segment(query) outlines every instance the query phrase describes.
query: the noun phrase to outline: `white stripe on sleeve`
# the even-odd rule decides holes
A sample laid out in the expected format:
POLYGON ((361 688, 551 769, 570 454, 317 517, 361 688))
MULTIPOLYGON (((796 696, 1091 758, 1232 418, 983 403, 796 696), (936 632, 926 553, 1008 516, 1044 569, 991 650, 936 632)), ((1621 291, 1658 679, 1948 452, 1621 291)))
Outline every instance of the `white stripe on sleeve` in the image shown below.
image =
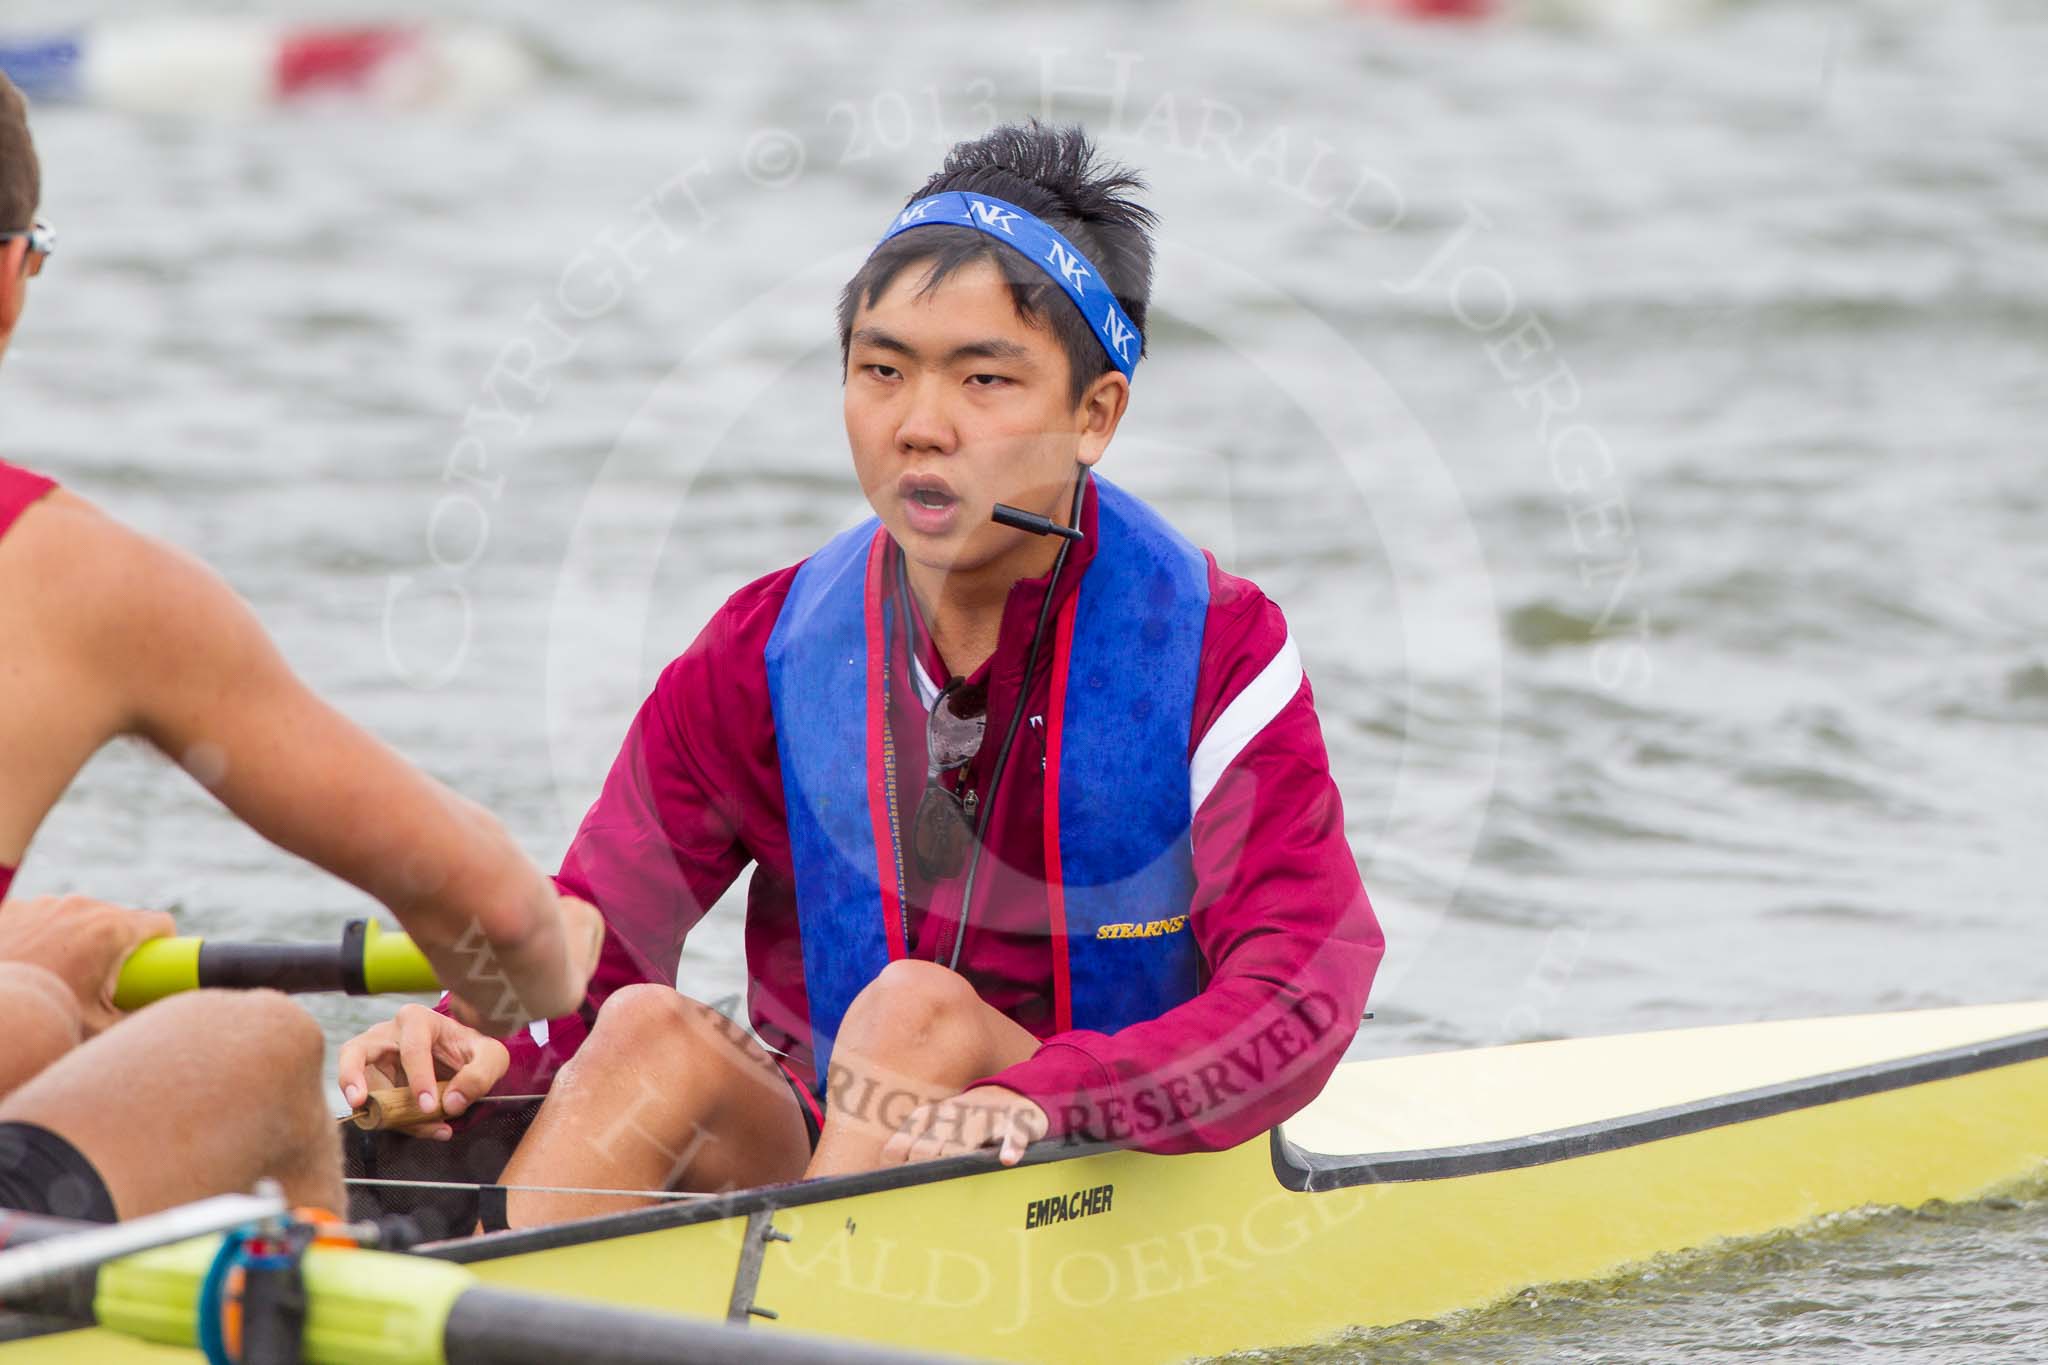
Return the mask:
POLYGON ((1190 765, 1191 812, 1199 812, 1221 777, 1246 746, 1289 704, 1299 690, 1305 674, 1290 631, 1267 666, 1231 700, 1198 743, 1190 765))

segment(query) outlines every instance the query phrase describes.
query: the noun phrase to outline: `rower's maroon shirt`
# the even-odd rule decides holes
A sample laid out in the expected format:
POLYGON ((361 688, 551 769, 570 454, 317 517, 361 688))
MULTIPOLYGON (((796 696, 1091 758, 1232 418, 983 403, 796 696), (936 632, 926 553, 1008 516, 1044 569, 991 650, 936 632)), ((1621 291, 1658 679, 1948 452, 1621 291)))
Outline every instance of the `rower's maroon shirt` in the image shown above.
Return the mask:
MULTIPOLYGON (((25 510, 50 492, 56 486, 52 480, 0 460, 0 540, 4 538, 15 522, 25 510)), ((10 888, 16 869, 0 863, 0 897, 4 897, 10 888)))
MULTIPOLYGON (((1209 556, 1210 595, 1191 736, 1194 865, 1198 884, 1188 921, 1208 971, 1197 998, 1116 1034, 1054 1031, 1042 823, 1049 630, 985 836, 988 840, 958 968, 984 999, 1043 1041, 1033 1057, 986 1080, 1039 1102, 1058 1133, 1114 1138, 1156 1152, 1235 1146, 1295 1112, 1320 1090, 1356 1030, 1384 944, 1347 840, 1310 690, 1280 611, 1249 582, 1222 572, 1209 556)), ((603 789, 564 857, 557 884, 600 907, 611 932, 582 1014, 515 1035, 503 1094, 542 1089, 586 1035, 595 1010, 612 991, 639 981, 674 983, 684 936, 751 862, 745 932, 751 1024, 804 1082, 815 1081, 791 854, 763 652, 797 568, 789 567, 738 590, 659 679, 635 720, 603 789)), ((978 676, 989 684, 989 734, 964 783, 988 799, 990 771, 1016 702, 1028 646, 1048 584, 1044 578, 1016 583, 1005 607, 996 651, 978 676)), ((907 824, 925 785, 924 722, 934 680, 948 676, 928 642, 914 671, 893 641, 892 719, 899 756, 899 808, 907 824)), ((928 885, 907 867, 914 957, 945 961, 955 938, 964 877, 928 885)), ((1094 550, 1095 509, 1092 487, 1057 592, 1073 593, 1094 550)), ((1157 908, 1132 907, 1135 921, 1156 918, 1157 908)))

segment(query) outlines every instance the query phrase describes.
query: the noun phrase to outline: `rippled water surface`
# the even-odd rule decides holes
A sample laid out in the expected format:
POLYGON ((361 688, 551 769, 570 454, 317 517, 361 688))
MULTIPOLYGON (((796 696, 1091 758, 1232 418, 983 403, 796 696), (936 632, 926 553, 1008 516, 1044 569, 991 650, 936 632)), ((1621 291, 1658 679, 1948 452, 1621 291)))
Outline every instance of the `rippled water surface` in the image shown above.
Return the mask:
POLYGON ((2042 1315, 2048 1308, 2048 1230, 2038 1182, 2012 1194, 1962 1206, 1934 1204, 1912 1212, 1872 1211, 1831 1219, 1821 1226, 1713 1251, 1666 1259, 1605 1282, 1543 1286, 1487 1310, 1349 1336, 1340 1342, 1302 1350, 1250 1352, 1223 1358, 1234 1364, 1371 1360, 1376 1365, 1412 1365, 1537 1360, 1593 1365, 1728 1357, 1822 1363, 1845 1360, 2014 1361, 2039 1359, 2042 1315))
MULTIPOLYGON (((1360 1056, 1548 1036, 2048 996, 2043 930, 2048 753, 2048 124, 2040 116, 2048 18, 2025 4, 1709 7, 1682 23, 1406 27, 1356 16, 1194 3, 919 16, 885 5, 520 4, 482 7, 539 52, 542 78, 511 107, 459 118, 321 107, 243 120, 39 110, 48 213, 64 236, 0 378, 5 451, 207 557, 251 599, 307 678, 426 767, 501 812, 543 863, 556 859, 651 677, 734 586, 798 557, 858 511, 839 420, 831 300, 869 241, 952 139, 1042 109, 1091 122, 1112 152, 1149 172, 1165 228, 1150 359, 1105 471, 1144 491, 1285 606, 1314 680, 1357 851, 1392 945, 1360 1056)), ((1318 1359, 2018 1359, 2048 1327, 2039 1193, 1996 1205, 1874 1217, 1431 1326, 1359 1336, 1318 1359)), ((323 937, 355 899, 241 831, 155 757, 119 748, 95 763, 39 839, 21 883, 171 906, 203 933, 323 937)), ((740 941, 732 905, 690 941, 685 984, 715 996, 737 987, 740 941)), ((9 24, 75 17, 80 6, 17 0, 9 24)), ((333 1039, 380 1011, 317 1002, 333 1039)))

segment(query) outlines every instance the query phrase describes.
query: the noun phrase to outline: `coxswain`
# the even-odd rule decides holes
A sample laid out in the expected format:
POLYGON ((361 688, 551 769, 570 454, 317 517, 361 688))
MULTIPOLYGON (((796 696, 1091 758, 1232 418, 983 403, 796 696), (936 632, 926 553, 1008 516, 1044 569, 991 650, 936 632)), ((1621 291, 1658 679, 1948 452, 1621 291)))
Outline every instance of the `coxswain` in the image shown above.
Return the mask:
POLYGON ((413 1006, 344 1047, 339 1079, 352 1103, 374 1084, 431 1080, 411 1061, 442 1047, 492 1051, 502 1087, 550 1094, 501 1177, 509 1227, 618 1209, 600 1190, 716 1190, 861 1170, 989 1147, 1013 1164, 1036 1139, 1116 1142, 1159 1153, 1222 1149, 1264 1132, 1317 1094, 1355 1034, 1384 944, 1346 836, 1309 683, 1279 607, 1189 542, 1139 497, 1094 474, 1124 417, 1145 339, 1154 216, 1132 198, 1140 179, 1099 159, 1083 129, 1030 123, 961 143, 894 217, 840 300, 844 417, 854 473, 875 517, 733 595, 657 681, 556 874, 558 887, 601 908, 610 932, 585 1008, 495 1045, 446 1015, 413 1006), (749 988, 744 1026, 675 988, 681 947, 700 917, 751 864, 745 928, 749 988))

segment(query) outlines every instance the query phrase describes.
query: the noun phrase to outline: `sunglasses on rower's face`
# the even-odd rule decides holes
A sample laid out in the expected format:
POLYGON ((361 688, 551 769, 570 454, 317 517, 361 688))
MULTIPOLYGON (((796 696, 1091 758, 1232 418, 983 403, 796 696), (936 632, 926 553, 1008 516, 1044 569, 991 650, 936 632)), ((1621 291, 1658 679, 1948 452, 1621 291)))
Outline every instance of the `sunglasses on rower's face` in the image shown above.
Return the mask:
POLYGON ((24 275, 30 277, 39 275, 46 259, 54 251, 55 231, 46 223, 37 220, 30 229, 0 233, 0 245, 18 239, 26 239, 29 248, 24 256, 24 275))
POLYGON ((929 713, 927 724, 928 769, 926 787, 913 821, 913 849, 919 871, 927 881, 938 882, 961 873, 974 835, 972 794, 965 800, 940 782, 941 774, 966 767, 979 753, 987 727, 986 690, 982 685, 967 686, 958 678, 950 681, 929 713))

